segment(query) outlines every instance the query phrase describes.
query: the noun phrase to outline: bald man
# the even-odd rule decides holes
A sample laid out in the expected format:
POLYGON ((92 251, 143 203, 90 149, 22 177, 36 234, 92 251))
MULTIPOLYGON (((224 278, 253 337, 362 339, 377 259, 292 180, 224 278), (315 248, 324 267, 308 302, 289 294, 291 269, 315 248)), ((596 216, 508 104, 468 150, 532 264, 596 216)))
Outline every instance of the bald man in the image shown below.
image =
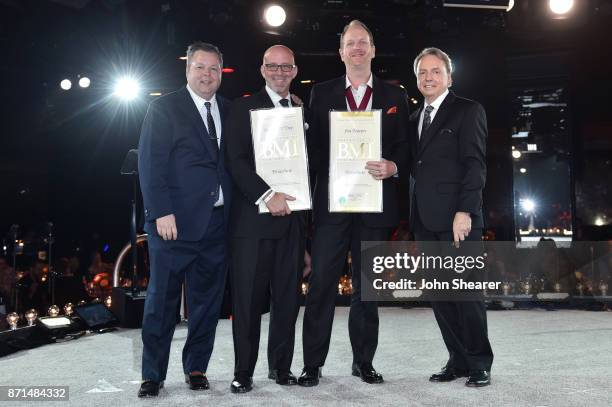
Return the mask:
POLYGON ((298 71, 292 50, 284 46, 276 45, 266 50, 260 70, 266 84, 262 90, 254 95, 236 100, 230 111, 226 133, 226 160, 229 171, 236 179, 234 191, 235 196, 230 214, 230 273, 233 303, 233 318, 232 322, 235 356, 235 368, 231 391, 235 393, 246 393, 252 389, 252 378, 258 355, 261 320, 261 315, 270 303, 270 319, 268 349, 269 378, 281 385, 293 385, 298 382, 290 370, 294 349, 295 324, 299 308, 300 277, 303 267, 304 245, 304 212, 291 212, 287 202, 295 199, 280 190, 273 190, 255 171, 249 111, 253 109, 290 107, 295 105, 289 92, 291 83, 298 71), (260 202, 264 202, 271 213, 260 214, 257 208, 260 202))

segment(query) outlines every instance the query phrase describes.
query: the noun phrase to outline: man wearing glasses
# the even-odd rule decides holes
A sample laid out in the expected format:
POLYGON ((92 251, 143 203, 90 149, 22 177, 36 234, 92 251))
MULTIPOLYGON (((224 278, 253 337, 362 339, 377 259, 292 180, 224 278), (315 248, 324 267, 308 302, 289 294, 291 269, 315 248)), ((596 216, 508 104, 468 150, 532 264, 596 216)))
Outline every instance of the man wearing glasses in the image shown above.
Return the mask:
POLYGON ((228 168, 235 181, 234 198, 231 210, 230 225, 230 274, 233 303, 232 322, 235 357, 235 376, 230 388, 233 393, 246 393, 252 389, 252 378, 258 355, 261 321, 261 315, 270 303, 270 320, 268 346, 269 378, 281 385, 295 385, 297 380, 290 370, 294 348, 295 324, 299 308, 299 296, 304 253, 304 212, 291 212, 287 202, 296 199, 280 190, 274 190, 256 173, 255 166, 249 111, 253 109, 290 107, 296 105, 289 92, 291 83, 297 74, 293 51, 284 46, 275 44, 265 52, 260 70, 266 84, 262 90, 252 96, 235 100, 231 110, 226 130, 228 168), (270 213, 259 214, 258 207, 259 203, 265 203, 270 213))
POLYGON ((372 364, 378 341, 378 318, 377 303, 361 301, 360 258, 360 241, 384 241, 389 239, 392 230, 399 222, 397 176, 408 176, 408 147, 407 140, 408 110, 405 92, 400 88, 389 84, 374 76, 371 71, 371 62, 375 54, 372 32, 361 22, 354 20, 345 27, 340 39, 340 56, 345 65, 347 75, 313 86, 310 98, 309 161, 316 177, 313 214, 314 232, 312 244, 312 269, 308 294, 306 298, 303 328, 304 369, 298 383, 303 386, 316 386, 319 382, 320 372, 329 350, 338 281, 347 260, 347 252, 351 252, 353 261, 352 292, 348 325, 353 358, 352 365, 352 374, 368 384, 383 383, 383 377, 374 368, 372 364), (383 181, 383 213, 330 213, 328 209, 328 191, 330 155, 329 110, 367 110, 382 109, 382 159, 368 162, 366 168, 374 179, 383 181))
POLYGON ((232 190, 231 178, 225 168, 223 134, 229 101, 216 94, 221 82, 222 55, 216 46, 198 41, 188 47, 186 68, 187 86, 151 102, 142 126, 139 148, 139 173, 144 205, 150 262, 150 276, 144 310, 142 333, 143 346, 142 381, 138 397, 156 397, 166 377, 170 349, 183 282, 185 286, 189 314, 187 339, 183 349, 183 367, 186 381, 192 390, 204 390, 209 388, 206 372, 212 351, 226 277, 226 234, 232 190))

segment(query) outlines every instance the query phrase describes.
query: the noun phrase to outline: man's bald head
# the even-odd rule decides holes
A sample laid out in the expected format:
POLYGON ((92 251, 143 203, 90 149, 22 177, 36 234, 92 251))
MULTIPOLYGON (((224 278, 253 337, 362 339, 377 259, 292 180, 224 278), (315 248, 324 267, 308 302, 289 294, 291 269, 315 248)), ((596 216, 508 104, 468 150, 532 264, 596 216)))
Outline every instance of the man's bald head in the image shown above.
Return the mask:
POLYGON ((263 59, 263 63, 265 64, 268 57, 272 54, 272 55, 280 53, 282 54, 286 54, 290 55, 292 62, 290 63, 294 64, 295 59, 294 57, 294 53, 289 47, 279 44, 270 47, 264 52, 263 59))
POLYGON ((282 97, 288 97, 291 81, 297 76, 297 67, 295 64, 294 54, 291 49, 283 45, 274 45, 267 49, 263 56, 263 62, 260 71, 265 80, 268 87, 282 97))

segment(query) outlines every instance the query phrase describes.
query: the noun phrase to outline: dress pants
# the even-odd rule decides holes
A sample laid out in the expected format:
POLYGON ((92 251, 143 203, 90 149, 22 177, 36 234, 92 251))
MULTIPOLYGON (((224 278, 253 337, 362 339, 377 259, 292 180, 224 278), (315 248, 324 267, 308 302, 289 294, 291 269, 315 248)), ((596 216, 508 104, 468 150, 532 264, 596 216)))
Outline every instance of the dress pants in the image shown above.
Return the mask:
MULTIPOLYGON (((445 344, 449 353, 449 359, 446 367, 467 371, 482 370, 490 371, 493 360, 493 354, 488 337, 486 307, 483 301, 432 301, 431 305, 445 344)), ((454 237, 452 231, 434 232, 427 230, 421 221, 417 208, 414 212, 414 231, 416 241, 433 242, 437 241, 446 242, 453 241, 454 237)), ((482 229, 472 229, 465 241, 481 241, 482 229)))
POLYGON ((232 324, 235 358, 235 374, 252 377, 257 362, 261 325, 261 316, 270 305, 270 317, 268 337, 268 369, 289 370, 293 359, 295 335, 295 326, 300 304, 301 277, 303 268, 304 248, 303 223, 300 218, 301 213, 295 213, 286 231, 282 237, 275 239, 241 238, 237 237, 231 238, 231 261, 230 272, 232 296, 232 324))
POLYGON ((315 368, 324 365, 329 348, 333 323, 338 283, 346 262, 348 251, 351 250, 353 267, 352 282, 352 291, 349 316, 349 334, 353 355, 353 364, 372 363, 377 346, 379 321, 377 302, 362 302, 361 297, 361 241, 387 241, 391 232, 389 228, 371 228, 364 225, 359 214, 350 214, 341 224, 317 224, 316 220, 312 244, 312 271, 309 281, 309 290, 306 298, 303 327, 304 366, 315 368))
POLYGON ((171 343, 176 323, 177 311, 181 295, 181 288, 184 282, 189 315, 188 322, 188 333, 182 355, 183 369, 186 374, 195 371, 206 372, 212 351, 225 283, 227 265, 226 260, 226 235, 222 208, 214 208, 206 234, 200 241, 192 242, 177 240, 164 241, 156 234, 149 234, 148 239, 150 266, 150 278, 145 301, 142 332, 143 347, 142 374, 143 380, 163 381, 166 377, 171 343))

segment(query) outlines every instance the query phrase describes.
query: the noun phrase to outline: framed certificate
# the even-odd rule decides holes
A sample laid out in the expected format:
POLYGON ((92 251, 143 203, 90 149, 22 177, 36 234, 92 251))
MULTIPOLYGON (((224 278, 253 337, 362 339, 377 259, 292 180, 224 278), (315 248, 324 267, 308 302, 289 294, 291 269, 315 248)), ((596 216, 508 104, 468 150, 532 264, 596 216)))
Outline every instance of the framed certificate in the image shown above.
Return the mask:
POLYGON ((330 111, 330 156, 329 179, 329 197, 328 206, 330 212, 383 212, 383 205, 382 180, 375 180, 365 168, 367 161, 378 161, 382 158, 381 145, 381 110, 373 110, 371 111, 330 111))
MULTIPOLYGON (((303 113, 302 107, 283 108, 258 109, 250 111, 251 127, 254 151, 255 168, 257 173, 274 191, 284 193, 295 197, 296 201, 287 201, 291 211, 308 210, 312 207, 309 181, 308 160, 305 139, 303 113)), ((259 213, 269 213, 267 206, 263 202, 259 204, 259 213)))

